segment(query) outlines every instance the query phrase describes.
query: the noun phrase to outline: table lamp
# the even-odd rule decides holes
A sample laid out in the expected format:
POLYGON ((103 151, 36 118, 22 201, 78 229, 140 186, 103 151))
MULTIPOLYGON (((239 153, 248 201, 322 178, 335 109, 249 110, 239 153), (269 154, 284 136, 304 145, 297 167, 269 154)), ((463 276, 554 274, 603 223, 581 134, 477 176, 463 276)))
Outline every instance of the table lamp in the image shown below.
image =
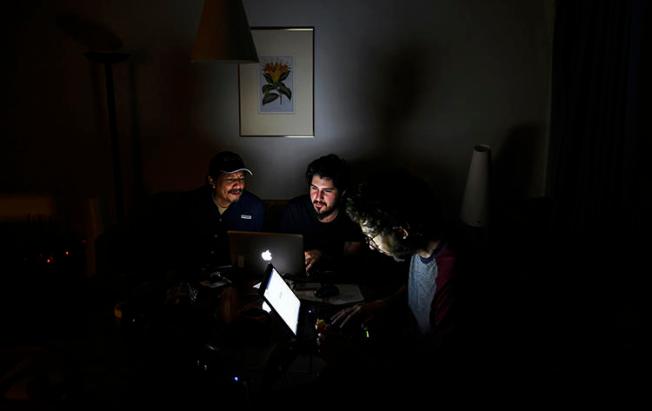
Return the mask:
POLYGON ((473 227, 484 227, 488 224, 489 213, 490 189, 491 147, 487 145, 477 145, 474 147, 468 174, 462 204, 460 215, 461 221, 467 225, 473 227))

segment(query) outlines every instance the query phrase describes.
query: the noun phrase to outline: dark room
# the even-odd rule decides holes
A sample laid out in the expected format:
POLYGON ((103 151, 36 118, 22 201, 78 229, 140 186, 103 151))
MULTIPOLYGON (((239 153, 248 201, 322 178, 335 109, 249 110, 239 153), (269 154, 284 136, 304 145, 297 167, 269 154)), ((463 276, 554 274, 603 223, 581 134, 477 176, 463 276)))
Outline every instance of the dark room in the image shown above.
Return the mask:
POLYGON ((630 400, 642 393, 650 356, 647 258, 652 207, 651 168, 644 157, 652 150, 645 98, 650 92, 650 2, 643 0, 156 0, 36 0, 8 2, 4 7, 5 81, 0 152, 0 409, 125 409, 136 406, 178 406, 190 409, 324 406, 332 409, 403 404, 472 403, 481 397, 501 404, 536 405, 571 397, 598 400, 611 395, 630 400))

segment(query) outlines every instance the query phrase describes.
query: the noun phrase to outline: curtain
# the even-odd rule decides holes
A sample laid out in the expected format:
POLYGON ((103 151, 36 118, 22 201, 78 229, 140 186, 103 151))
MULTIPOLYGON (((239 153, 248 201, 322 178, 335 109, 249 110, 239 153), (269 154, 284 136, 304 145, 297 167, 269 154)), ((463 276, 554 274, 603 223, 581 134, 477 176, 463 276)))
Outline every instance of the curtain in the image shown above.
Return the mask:
POLYGON ((577 0, 557 2, 553 64, 549 179, 550 194, 554 202, 556 225, 567 233, 589 238, 595 233, 629 233, 645 225, 650 203, 650 147, 649 126, 644 131, 642 105, 644 87, 649 84, 648 73, 643 71, 644 58, 648 57, 642 47, 643 21, 648 16, 646 0, 605 1, 577 0))
POLYGON ((553 55, 548 187, 554 210, 552 234, 545 251, 546 259, 551 260, 548 281, 554 289, 547 301, 554 301, 553 309, 566 339, 560 347, 576 364, 582 355, 588 374, 609 369, 625 374, 639 363, 637 359, 643 348, 644 313, 648 311, 647 271, 650 249, 649 237, 652 217, 652 154, 649 110, 644 103, 650 94, 649 47, 643 40, 649 33, 649 2, 645 0, 561 0, 556 3, 556 14, 553 55), (592 355, 601 352, 601 363, 596 364, 592 355))

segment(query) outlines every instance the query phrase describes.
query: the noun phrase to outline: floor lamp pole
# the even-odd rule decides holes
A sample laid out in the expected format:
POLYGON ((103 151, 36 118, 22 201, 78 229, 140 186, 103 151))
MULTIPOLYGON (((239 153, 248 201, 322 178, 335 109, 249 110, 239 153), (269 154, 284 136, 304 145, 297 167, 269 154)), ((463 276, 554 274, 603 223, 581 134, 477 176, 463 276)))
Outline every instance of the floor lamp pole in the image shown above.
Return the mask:
POLYGON ((121 168, 120 149, 118 136, 116 112, 115 91, 112 67, 113 64, 125 61, 130 55, 125 53, 105 52, 88 52, 84 55, 91 61, 103 64, 105 71, 105 81, 106 89, 108 118, 110 137, 114 186, 114 192, 116 211, 116 218, 118 223, 123 222, 125 214, 124 207, 124 186, 121 168))

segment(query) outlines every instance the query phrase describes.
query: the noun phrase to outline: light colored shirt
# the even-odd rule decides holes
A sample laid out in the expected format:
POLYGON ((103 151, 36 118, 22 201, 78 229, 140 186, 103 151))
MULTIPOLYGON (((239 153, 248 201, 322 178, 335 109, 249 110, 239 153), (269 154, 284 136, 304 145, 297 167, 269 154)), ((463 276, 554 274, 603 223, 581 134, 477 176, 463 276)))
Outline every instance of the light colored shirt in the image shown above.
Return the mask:
POLYGON ((436 292, 436 280, 438 272, 437 262, 434 255, 425 259, 416 254, 411 257, 408 284, 408 304, 422 334, 427 334, 431 332, 430 316, 432 307, 432 303, 436 292))

